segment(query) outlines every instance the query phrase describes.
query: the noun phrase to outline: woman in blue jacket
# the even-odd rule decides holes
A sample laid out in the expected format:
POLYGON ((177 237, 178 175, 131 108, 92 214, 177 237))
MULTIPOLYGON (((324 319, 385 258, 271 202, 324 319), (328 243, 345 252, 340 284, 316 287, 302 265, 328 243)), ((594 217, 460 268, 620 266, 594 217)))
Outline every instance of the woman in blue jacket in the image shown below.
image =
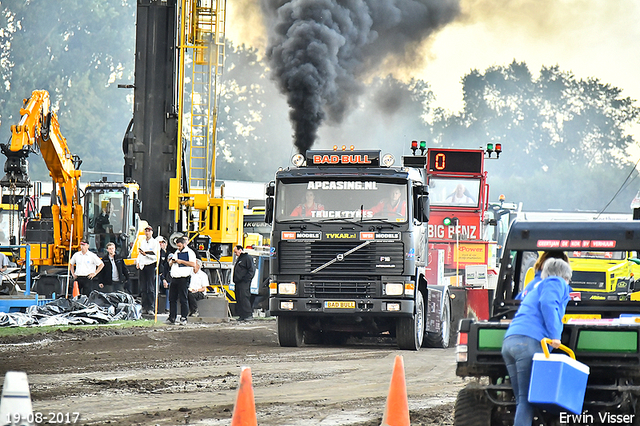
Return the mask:
POLYGON ((533 284, 521 304, 505 335, 502 347, 502 355, 505 361, 516 401, 516 409, 514 426, 531 426, 533 418, 533 407, 528 401, 528 396, 533 357, 536 352, 543 352, 540 341, 544 338, 552 339, 551 347, 559 348, 563 326, 562 319, 565 313, 571 289, 568 284, 573 274, 570 265, 562 259, 550 258, 544 262, 541 275, 542 280, 533 284))

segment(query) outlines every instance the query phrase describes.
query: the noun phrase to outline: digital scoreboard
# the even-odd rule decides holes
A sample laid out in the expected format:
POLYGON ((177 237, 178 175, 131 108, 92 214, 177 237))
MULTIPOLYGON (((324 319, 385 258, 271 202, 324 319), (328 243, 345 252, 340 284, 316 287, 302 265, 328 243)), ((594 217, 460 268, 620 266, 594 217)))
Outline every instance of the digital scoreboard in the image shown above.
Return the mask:
POLYGON ((483 167, 484 151, 480 150, 460 150, 438 149, 428 149, 428 155, 429 159, 428 164, 428 172, 467 173, 482 173, 483 167))

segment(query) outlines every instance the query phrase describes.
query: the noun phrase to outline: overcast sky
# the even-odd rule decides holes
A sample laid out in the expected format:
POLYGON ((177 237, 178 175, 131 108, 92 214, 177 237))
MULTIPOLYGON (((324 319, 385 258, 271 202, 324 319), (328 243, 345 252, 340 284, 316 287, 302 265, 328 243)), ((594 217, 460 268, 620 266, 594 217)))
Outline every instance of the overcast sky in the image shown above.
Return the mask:
MULTIPOLYGON (((640 0, 461 0, 462 16, 435 35, 424 45, 425 60, 415 69, 392 70, 395 76, 421 78, 428 81, 437 98, 435 104, 456 112, 462 108, 461 77, 472 69, 484 70, 491 65, 505 65, 514 60, 526 62, 536 77, 541 66, 559 65, 562 70, 571 71, 579 78, 594 77, 624 90, 622 95, 640 100, 640 0)), ((266 45, 266 31, 262 24, 257 0, 234 0, 227 2, 227 36, 236 44, 249 44, 263 50, 266 45)), ((632 131, 640 142, 640 126, 636 126, 632 131)))

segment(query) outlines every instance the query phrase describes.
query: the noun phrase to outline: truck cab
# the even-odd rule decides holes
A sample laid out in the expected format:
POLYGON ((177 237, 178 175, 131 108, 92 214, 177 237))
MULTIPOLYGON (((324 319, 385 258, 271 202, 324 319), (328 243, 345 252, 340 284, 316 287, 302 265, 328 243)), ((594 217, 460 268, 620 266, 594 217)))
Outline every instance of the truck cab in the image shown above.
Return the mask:
POLYGON ((429 206, 424 156, 404 157, 403 167, 393 167, 393 158, 378 151, 337 150, 331 151, 307 151, 306 156, 299 155, 293 159, 295 167, 279 171, 268 189, 267 222, 272 221, 271 252, 270 313, 278 318, 278 336, 281 346, 299 346, 302 342, 311 343, 343 341, 349 336, 381 336, 396 337, 399 348, 417 350, 425 342, 442 343, 444 332, 448 344, 449 310, 448 296, 442 287, 427 288, 424 270, 427 260, 427 226, 429 206))
POLYGON ((636 284, 636 280, 640 277, 640 262, 636 251, 626 251, 612 250, 610 251, 571 251, 567 252, 573 271, 572 284, 573 289, 581 292, 581 297, 585 300, 640 300, 640 285, 636 284))

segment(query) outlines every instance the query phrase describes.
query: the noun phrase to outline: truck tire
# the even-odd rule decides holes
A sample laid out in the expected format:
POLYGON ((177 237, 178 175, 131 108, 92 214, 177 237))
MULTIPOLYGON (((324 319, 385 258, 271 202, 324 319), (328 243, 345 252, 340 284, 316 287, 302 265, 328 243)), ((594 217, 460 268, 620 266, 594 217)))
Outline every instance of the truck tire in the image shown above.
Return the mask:
POLYGON ((450 306, 448 301, 444 303, 440 318, 441 328, 441 332, 427 332, 424 341, 424 347, 441 348, 447 348, 450 346, 451 336, 451 323, 450 306))
POLYGON ((421 292, 418 290, 416 298, 416 314, 412 317, 407 317, 399 318, 396 322, 396 333, 398 348, 405 350, 418 350, 421 348, 425 332, 424 333, 425 327, 424 317, 425 313, 424 300, 421 292))
POLYGON ((466 387, 459 391, 455 404, 454 415, 454 426, 491 426, 491 406, 489 402, 483 398, 481 389, 466 387))
POLYGON ((279 316, 277 320, 278 339, 281 347, 298 347, 302 345, 303 339, 303 333, 302 326, 298 317, 294 316, 279 316))

